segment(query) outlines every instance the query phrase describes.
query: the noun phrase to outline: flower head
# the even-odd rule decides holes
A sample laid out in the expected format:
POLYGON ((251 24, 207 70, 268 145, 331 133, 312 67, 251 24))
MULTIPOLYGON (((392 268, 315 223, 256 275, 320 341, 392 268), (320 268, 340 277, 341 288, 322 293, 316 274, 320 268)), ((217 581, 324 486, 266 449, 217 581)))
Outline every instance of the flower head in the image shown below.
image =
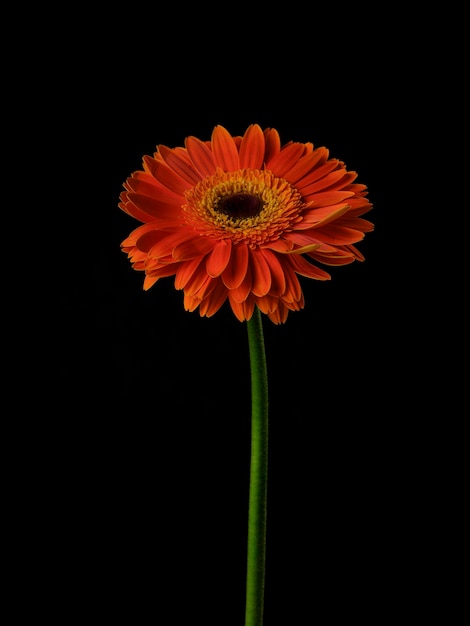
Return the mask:
POLYGON ((302 309, 305 302, 298 275, 318 280, 327 280, 331 276, 317 264, 337 266, 365 259, 354 244, 363 239, 365 233, 373 230, 373 224, 361 217, 373 207, 368 200, 366 186, 354 182, 358 174, 346 170, 345 163, 330 157, 326 147, 315 148, 311 143, 289 142, 282 146, 277 130, 270 128, 263 130, 253 123, 242 136, 233 136, 222 126, 215 126, 210 141, 202 141, 193 136, 186 137, 184 147, 170 148, 160 144, 153 156, 143 156, 143 170, 134 172, 125 182, 119 205, 121 209, 142 223, 120 244, 136 269, 145 272, 144 289, 148 289, 161 278, 175 276, 175 289, 183 290, 185 310, 199 310, 201 316, 213 316, 227 300, 239 321, 251 319, 255 305, 275 323, 285 323, 289 311, 302 309))

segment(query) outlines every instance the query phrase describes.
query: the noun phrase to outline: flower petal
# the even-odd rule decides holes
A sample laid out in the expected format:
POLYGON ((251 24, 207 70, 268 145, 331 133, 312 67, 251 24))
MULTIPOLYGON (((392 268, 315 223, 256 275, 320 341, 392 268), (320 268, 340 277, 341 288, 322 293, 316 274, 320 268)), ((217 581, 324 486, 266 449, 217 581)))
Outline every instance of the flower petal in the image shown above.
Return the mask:
POLYGON ((342 190, 344 191, 329 191, 311 194, 305 194, 304 199, 308 202, 312 200, 313 204, 311 208, 315 208, 317 206, 326 206, 343 202, 355 194, 352 192, 342 190))
POLYGON ((250 264, 252 269, 253 279, 251 290, 254 295, 259 296, 263 296, 267 294, 271 288, 272 280, 270 268, 266 258, 263 252, 265 251, 261 250, 250 251, 250 264))
POLYGON ((191 185, 197 184, 201 178, 198 174, 190 165, 186 160, 175 151, 163 145, 159 145, 158 148, 159 152, 166 164, 184 180, 191 185))
POLYGON ((265 141, 263 132, 258 124, 251 124, 248 128, 243 137, 241 143, 239 156, 240 168, 244 168, 261 169, 263 164, 265 148, 265 141))
POLYGON ((318 238, 327 243, 335 245, 343 245, 356 243, 364 238, 364 233, 361 231, 339 225, 332 223, 322 227, 315 231, 318 235, 318 238))
POLYGON ((227 291, 222 281, 218 281, 215 288, 208 297, 204 298, 199 307, 201 316, 205 316, 210 317, 214 315, 221 307, 224 303, 227 298, 227 291))
POLYGON ((293 247, 293 244, 290 238, 291 233, 289 233, 289 239, 281 238, 271 241, 264 245, 262 249, 266 248, 283 253, 286 253, 291 251, 293 247))
POLYGON ((208 237, 195 237, 193 233, 190 238, 182 241, 176 245, 172 251, 173 258, 178 261, 185 261, 200 257, 205 255, 213 249, 214 245, 214 241, 208 237))
POLYGON ((201 263, 193 273, 191 277, 187 282, 184 289, 184 293, 196 298, 200 301, 203 299, 205 293, 210 293, 211 289, 215 286, 215 281, 210 277, 207 274, 204 263, 201 263))
POLYGON ((312 185, 333 171, 339 168, 341 164, 339 160, 335 159, 330 159, 323 163, 324 159, 321 159, 318 165, 314 168, 296 183, 303 194, 308 194, 308 185, 312 185))
POLYGON ((279 295, 285 292, 286 282, 284 270, 284 266, 278 258, 275 253, 268 249, 263 249, 263 255, 268 263, 271 275, 271 280, 272 282, 270 290, 270 295, 279 295))
POLYGON ((228 289, 234 289, 240 286, 245 278, 248 269, 249 257, 249 250, 247 246, 243 244, 239 244, 232 247, 231 262, 227 265, 222 274, 222 280, 228 289))
POLYGON ((175 247, 195 236, 189 231, 183 230, 169 233, 156 231, 147 235, 143 235, 138 241, 137 244, 141 249, 147 249, 149 257, 156 258, 170 256, 175 247), (159 240, 155 241, 156 236, 159 240))
POLYGON ((239 286, 235 288, 230 290, 230 295, 233 300, 240 303, 246 300, 249 296, 251 292, 252 282, 252 272, 249 265, 248 267, 245 276, 242 282, 239 286))
POLYGON ((233 312, 239 321, 243 322, 249 320, 252 316, 254 311, 255 303, 253 296, 249 298, 240 302, 233 299, 231 291, 228 295, 230 305, 233 312))
POLYGON ((214 278, 220 276, 229 263, 232 249, 232 243, 230 239, 221 239, 214 247, 210 255, 208 255, 206 263, 206 270, 209 276, 214 278))
POLYGON ((302 155, 304 151, 303 145, 299 143, 293 143, 291 142, 281 149, 282 150, 268 162, 266 164, 267 169, 269 169, 278 177, 283 178, 285 174, 289 171, 302 155))
POLYGON ((191 136, 186 139, 186 146, 188 153, 196 168, 203 177, 212 175, 216 172, 216 168, 213 155, 208 145, 195 137, 191 136))
POLYGON ((131 192, 130 191, 127 195, 128 200, 137 208, 152 218, 156 218, 164 220, 170 220, 175 226, 177 216, 179 213, 178 208, 174 204, 165 202, 165 197, 151 197, 131 192))
POLYGON ((187 284, 191 280, 201 264, 204 258, 205 257, 198 257, 187 261, 183 263, 179 263, 176 273, 175 278, 175 288, 178 290, 184 289, 187 284))
POLYGON ((235 171, 239 169, 239 157, 237 148, 233 138, 230 134, 224 127, 219 125, 220 126, 216 126, 212 134, 212 148, 216 165, 221 167, 225 171, 235 171))
POLYGON ((288 261, 285 265, 284 268, 286 283, 286 288, 284 293, 282 296, 282 300, 287 303, 291 304, 298 301, 302 298, 302 291, 299 280, 295 272, 293 264, 293 259, 296 260, 298 256, 287 256, 288 261))
POLYGON ((182 196, 186 190, 192 186, 191 184, 179 176, 174 170, 164 163, 150 157, 144 157, 145 163, 153 175, 163 186, 177 194, 182 196))
POLYGON ((347 203, 343 204, 315 207, 303 212, 302 217, 302 222, 296 223, 296 229, 304 230, 306 225, 310 229, 310 227, 323 225, 335 220, 342 216, 349 211, 350 206, 347 203))
POLYGON ((299 183, 297 187, 301 187, 303 183, 302 178, 321 162, 322 160, 326 160, 329 152, 324 148, 319 148, 302 157, 286 172, 285 177, 291 184, 299 183))
POLYGON ((310 263, 303 257, 299 255, 293 255, 288 259, 290 259, 292 266, 296 273, 300 274, 309 278, 320 280, 329 280, 331 277, 327 272, 311 263, 310 263))
POLYGON ((265 143, 265 163, 267 164, 280 152, 281 148, 281 143, 280 136, 277 130, 269 128, 264 131, 265 143))

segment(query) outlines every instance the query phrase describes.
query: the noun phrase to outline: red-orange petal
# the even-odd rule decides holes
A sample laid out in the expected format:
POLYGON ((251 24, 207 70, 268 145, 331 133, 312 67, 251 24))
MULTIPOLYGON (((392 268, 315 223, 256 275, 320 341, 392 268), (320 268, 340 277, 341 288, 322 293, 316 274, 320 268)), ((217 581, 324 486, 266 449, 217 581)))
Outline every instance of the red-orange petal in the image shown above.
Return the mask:
POLYGON ((245 244, 232 245, 231 261, 224 270, 222 274, 222 280, 228 289, 234 289, 240 286, 245 278, 248 269, 249 257, 249 249, 245 244))
MULTIPOLYGON (((192 185, 179 176, 176 172, 162 161, 162 162, 153 159, 151 163, 152 173, 159 182, 165 187, 175 193, 183 196, 185 191, 189 189, 192 185)), ((147 163, 150 163, 151 157, 145 157, 147 163)))
POLYGON ((207 237, 195 237, 193 233, 191 237, 177 244, 172 251, 173 258, 178 261, 185 261, 206 255, 208 253, 214 248, 214 241, 207 237))
POLYGON ((169 203, 165 201, 165 198, 157 197, 151 197, 131 192, 130 191, 127 195, 129 201, 133 203, 137 208, 149 216, 155 218, 167 220, 172 220, 174 226, 175 225, 179 207, 175 207, 174 203, 169 203))
POLYGON ((208 276, 203 262, 194 270, 192 277, 188 281, 184 289, 184 293, 199 298, 200 301, 203 298, 205 293, 210 293, 210 291, 215 285, 215 280, 208 276))
POLYGON ((259 296, 263 296, 267 294, 271 287, 272 280, 270 268, 266 258, 263 253, 263 250, 250 250, 250 264, 253 276, 253 281, 251 290, 254 295, 259 296))
POLYGON ((302 298, 302 291, 298 277, 294 270, 292 259, 296 259, 298 255, 289 255, 286 259, 284 269, 286 281, 286 288, 282 298, 283 302, 292 303, 298 301, 302 298))
POLYGON ((337 169, 322 177, 318 180, 308 185, 308 187, 304 185, 304 181, 299 181, 299 185, 304 195, 308 195, 319 192, 326 189, 336 188, 335 183, 338 183, 338 187, 344 187, 344 183, 342 182, 345 176, 345 169, 337 169))
POLYGON ((281 149, 281 151, 268 162, 266 164, 267 169, 271 170, 276 176, 282 178, 289 171, 302 155, 304 150, 303 145, 299 143, 293 143, 291 142, 281 149))
POLYGON ((237 148, 233 138, 230 134, 224 127, 219 125, 220 126, 216 126, 212 134, 212 149, 213 151, 215 164, 227 172, 239 170, 239 157, 237 148))
MULTIPOLYGON (((185 230, 167 233, 155 231, 160 239, 151 246, 148 250, 149 256, 155 258, 165 257, 171 255, 175 247, 194 236, 192 233, 185 230)), ((153 233, 149 233, 148 235, 144 235, 137 243, 142 250, 144 246, 148 246, 153 239, 149 236, 153 233)))
POLYGON ((237 302, 242 302, 246 300, 249 296, 251 292, 252 282, 252 272, 250 266, 248 266, 245 276, 242 282, 239 286, 235 288, 230 290, 230 295, 233 300, 237 302))
POLYGON ((127 238, 123 241, 121 245, 126 246, 132 246, 136 245, 137 240, 144 234, 150 232, 154 230, 153 224, 147 224, 147 223, 139 226, 132 231, 127 238))
POLYGON ((178 152, 163 145, 158 145, 159 152, 167 165, 184 180, 191 185, 195 185, 199 182, 200 178, 198 174, 178 152))
POLYGON ((179 290, 184 289, 195 273, 198 269, 204 257, 199 257, 187 261, 183 263, 179 263, 175 276, 175 288, 179 290))
POLYGON ((313 264, 307 261, 303 256, 299 255, 291 255, 290 260, 292 266, 295 272, 306 277, 318 280, 329 280, 331 277, 327 272, 313 264))
POLYGON ((249 126, 242 139, 239 154, 239 158, 240 168, 244 168, 261 169, 264 161, 265 144, 264 135, 259 125, 255 124, 249 126))
POLYGON ((268 249, 263 249, 263 255, 268 263, 271 275, 271 282, 270 295, 279 295, 284 293, 286 286, 285 274, 283 265, 274 252, 268 249))
POLYGON ((213 290, 208 297, 204 298, 199 307, 201 316, 205 316, 210 317, 214 315, 221 307, 227 298, 227 291, 225 287, 222 283, 222 281, 218 281, 216 286, 213 290))
POLYGON ((306 176, 324 157, 325 148, 319 148, 301 157, 286 173, 285 176, 286 180, 292 184, 296 184, 298 181, 302 182, 302 178, 306 176))
POLYGON ((316 167, 315 167, 301 179, 296 184, 303 194, 308 194, 308 185, 312 185, 340 166, 340 162, 336 159, 326 160, 326 157, 320 160, 316 167))
POLYGON ((161 184, 151 175, 137 172, 127 179, 125 183, 126 188, 131 194, 131 192, 152 198, 157 198, 165 203, 174 205, 176 207, 181 205, 181 196, 172 192, 161 184))
POLYGON ((290 233, 288 233, 289 239, 280 238, 267 243, 261 247, 266 248, 283 253, 286 253, 292 250, 293 244, 290 238, 290 233))
POLYGON ((158 281, 160 277, 156 276, 151 276, 147 275, 144 277, 143 288, 143 289, 147 291, 148 290, 158 281))
POLYGON ((343 202, 354 195, 354 193, 349 191, 329 191, 305 195, 304 198, 306 202, 312 201, 313 203, 311 207, 312 209, 318 206, 326 206, 343 202))
POLYGON ((321 226, 337 219, 347 213, 350 208, 346 200, 346 203, 325 206, 313 207, 303 212, 302 217, 302 221, 295 225, 295 229, 304 230, 306 226, 308 228, 321 226))
POLYGON ((211 252, 208 256, 206 262, 206 270, 209 275, 214 278, 220 276, 229 263, 232 249, 232 243, 230 239, 222 239, 216 243, 211 252))
POLYGON ((233 299, 231 291, 228 295, 230 305, 233 312, 237 318, 241 322, 251 319, 254 311, 255 303, 254 299, 251 297, 239 302, 233 299))
POLYGON ((265 143, 265 163, 267 163, 274 159, 281 149, 281 143, 280 136, 277 130, 269 128, 264 131, 265 143))
POLYGON ((213 155, 208 144, 201 141, 195 137, 191 136, 186 139, 186 146, 189 155, 196 168, 202 177, 213 175, 216 170, 216 168, 213 155))
POLYGON ((318 238, 326 243, 334 245, 343 245, 356 243, 364 238, 364 233, 358 230, 341 226, 335 223, 331 223, 316 230, 318 238))

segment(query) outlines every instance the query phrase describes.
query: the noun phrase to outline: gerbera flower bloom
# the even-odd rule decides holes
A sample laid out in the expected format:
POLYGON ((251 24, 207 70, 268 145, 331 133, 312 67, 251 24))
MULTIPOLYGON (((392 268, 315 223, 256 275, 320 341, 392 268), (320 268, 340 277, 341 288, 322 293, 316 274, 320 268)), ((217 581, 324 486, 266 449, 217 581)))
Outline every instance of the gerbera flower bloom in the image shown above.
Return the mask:
POLYGON ((285 322, 289 312, 304 308, 304 299, 299 276, 320 280, 330 279, 330 274, 318 265, 337 266, 365 259, 354 244, 363 239, 365 233, 373 230, 373 224, 361 217, 373 207, 368 200, 366 186, 354 182, 358 174, 347 170, 343 162, 330 156, 325 146, 314 149, 313 143, 289 142, 281 146, 279 132, 252 123, 242 136, 232 136, 222 125, 215 126, 210 140, 204 141, 192 136, 186 138, 184 147, 171 148, 160 144, 153 156, 143 156, 143 170, 134 172, 125 182, 119 205, 121 209, 142 223, 120 244, 136 269, 145 272, 144 289, 148 289, 163 277, 175 276, 175 288, 184 292, 184 308, 189 311, 199 310, 201 316, 213 316, 227 300, 239 321, 249 320, 256 306, 276 324, 285 322))

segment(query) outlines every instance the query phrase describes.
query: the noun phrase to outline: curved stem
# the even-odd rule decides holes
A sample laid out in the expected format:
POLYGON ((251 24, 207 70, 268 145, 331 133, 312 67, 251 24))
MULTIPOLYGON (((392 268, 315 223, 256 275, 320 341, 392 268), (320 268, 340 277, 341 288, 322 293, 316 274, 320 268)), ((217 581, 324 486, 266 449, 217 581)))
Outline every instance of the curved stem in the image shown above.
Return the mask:
POLYGON ((248 527, 246 601, 245 626, 263 626, 265 573, 266 539, 267 482, 268 464, 268 382, 265 351, 261 312, 256 306, 253 316, 247 323, 251 374, 252 419, 251 428, 251 448, 248 527))

